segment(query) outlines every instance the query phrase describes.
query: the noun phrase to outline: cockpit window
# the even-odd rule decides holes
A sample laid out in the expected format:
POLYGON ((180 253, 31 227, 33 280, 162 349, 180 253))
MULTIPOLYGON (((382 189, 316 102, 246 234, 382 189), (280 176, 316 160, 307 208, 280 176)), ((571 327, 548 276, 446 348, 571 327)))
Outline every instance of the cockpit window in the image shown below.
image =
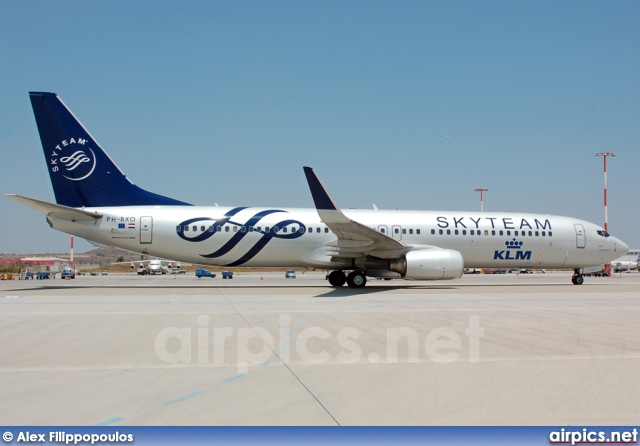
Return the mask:
POLYGON ((603 230, 599 230, 597 231, 598 235, 599 235, 606 238, 611 236, 609 234, 609 233, 603 230))

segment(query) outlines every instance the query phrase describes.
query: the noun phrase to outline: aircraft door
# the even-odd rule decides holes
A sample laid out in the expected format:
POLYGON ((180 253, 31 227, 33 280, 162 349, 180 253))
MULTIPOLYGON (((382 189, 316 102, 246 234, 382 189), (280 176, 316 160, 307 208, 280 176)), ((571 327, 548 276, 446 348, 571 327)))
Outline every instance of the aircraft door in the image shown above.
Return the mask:
POLYGON ((152 217, 147 216, 140 218, 140 244, 152 244, 152 228, 153 226, 152 217))
POLYGON ((583 225, 579 224, 575 224, 577 249, 578 248, 585 248, 586 246, 586 237, 583 225))
POLYGON ((401 240, 402 238, 402 230, 400 226, 395 225, 393 226, 392 227, 392 232, 391 236, 395 239, 397 240, 401 240))

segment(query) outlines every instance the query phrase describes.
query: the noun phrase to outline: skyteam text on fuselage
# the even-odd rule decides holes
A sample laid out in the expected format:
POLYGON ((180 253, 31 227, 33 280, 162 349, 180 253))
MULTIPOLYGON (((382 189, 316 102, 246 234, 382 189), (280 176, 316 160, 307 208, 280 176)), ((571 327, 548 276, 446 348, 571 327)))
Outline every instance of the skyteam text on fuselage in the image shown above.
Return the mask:
POLYGON ((625 254, 629 247, 595 224, 569 217, 536 214, 423 211, 340 210, 312 168, 303 168, 316 208, 206 207, 198 206, 146 191, 132 183, 119 169, 55 93, 32 92, 30 96, 57 204, 16 195, 7 196, 46 215, 49 225, 54 229, 85 238, 93 243, 117 247, 137 253, 199 264, 235 267, 306 267, 330 270, 329 281, 334 286, 364 287, 367 277, 402 278, 416 280, 439 280, 460 278, 464 268, 558 268, 574 270, 573 284, 583 284, 581 268, 602 265, 625 254))

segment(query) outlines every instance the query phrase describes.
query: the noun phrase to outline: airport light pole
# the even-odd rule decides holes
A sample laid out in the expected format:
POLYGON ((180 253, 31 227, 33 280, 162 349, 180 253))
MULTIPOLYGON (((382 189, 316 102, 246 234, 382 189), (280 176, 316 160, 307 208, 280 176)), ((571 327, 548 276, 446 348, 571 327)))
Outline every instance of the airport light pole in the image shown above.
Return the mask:
POLYGON ((481 212, 484 212, 483 199, 483 193, 489 190, 485 188, 477 188, 473 190, 480 193, 480 200, 481 208, 481 212))
MULTIPOLYGON (((608 231, 608 211, 607 188, 607 156, 615 157, 617 155, 612 152, 599 152, 594 155, 603 157, 604 165, 604 207, 605 215, 604 228, 607 233, 608 231)), ((611 264, 607 263, 604 267, 607 276, 611 276, 611 264)))
POLYGON ((615 157, 617 155, 612 152, 599 152, 594 155, 597 156, 602 156, 604 161, 604 205, 605 217, 604 228, 608 233, 608 211, 607 188, 607 156, 615 157))

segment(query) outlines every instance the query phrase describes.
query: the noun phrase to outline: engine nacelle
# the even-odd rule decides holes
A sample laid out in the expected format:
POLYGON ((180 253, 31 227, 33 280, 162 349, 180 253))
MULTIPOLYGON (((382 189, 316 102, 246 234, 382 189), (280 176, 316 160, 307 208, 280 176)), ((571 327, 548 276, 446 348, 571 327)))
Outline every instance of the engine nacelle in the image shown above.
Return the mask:
POLYGON ((464 263, 463 258, 460 252, 454 250, 444 249, 428 249, 408 252, 405 256, 390 261, 389 270, 399 273, 404 279, 423 280, 443 280, 456 279, 461 277, 463 273, 464 263))

